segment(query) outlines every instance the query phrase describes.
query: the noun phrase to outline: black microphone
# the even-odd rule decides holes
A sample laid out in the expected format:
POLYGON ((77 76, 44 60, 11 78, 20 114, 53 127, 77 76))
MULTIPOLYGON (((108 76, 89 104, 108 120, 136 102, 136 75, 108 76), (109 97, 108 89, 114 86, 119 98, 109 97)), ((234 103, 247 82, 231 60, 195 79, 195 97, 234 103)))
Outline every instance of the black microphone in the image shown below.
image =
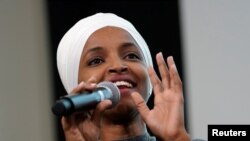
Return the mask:
POLYGON ((98 103, 104 100, 108 99, 112 101, 112 107, 116 106, 118 103, 120 99, 120 92, 117 86, 111 82, 107 81, 103 81, 97 85, 97 88, 91 92, 85 92, 81 94, 71 96, 67 96, 63 97, 56 101, 57 102, 53 105, 52 110, 53 113, 58 116, 66 116, 72 114, 72 113, 81 111, 86 110, 94 109, 98 103))

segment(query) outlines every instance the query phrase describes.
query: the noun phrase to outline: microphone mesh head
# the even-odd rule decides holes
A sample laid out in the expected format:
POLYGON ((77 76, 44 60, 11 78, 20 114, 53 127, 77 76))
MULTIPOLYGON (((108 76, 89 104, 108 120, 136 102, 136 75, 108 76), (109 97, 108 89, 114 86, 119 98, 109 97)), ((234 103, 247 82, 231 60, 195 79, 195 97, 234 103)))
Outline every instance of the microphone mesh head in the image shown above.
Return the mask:
POLYGON ((102 87, 109 88, 111 90, 112 94, 112 96, 110 100, 112 101, 112 107, 116 106, 118 103, 120 99, 120 92, 117 86, 111 82, 107 81, 102 81, 104 82, 100 82, 97 86, 98 87, 102 87))

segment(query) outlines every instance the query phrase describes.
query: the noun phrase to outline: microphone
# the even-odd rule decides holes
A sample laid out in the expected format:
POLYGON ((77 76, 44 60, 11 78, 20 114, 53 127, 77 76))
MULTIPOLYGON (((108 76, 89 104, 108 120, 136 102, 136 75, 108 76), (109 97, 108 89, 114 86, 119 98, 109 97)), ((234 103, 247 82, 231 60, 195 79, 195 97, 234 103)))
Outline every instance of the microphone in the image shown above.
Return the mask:
POLYGON ((71 96, 67 96, 63 97, 56 101, 57 102, 53 105, 52 110, 53 113, 58 116, 66 116, 72 114, 72 113, 87 110, 94 109, 98 103, 104 100, 108 99, 112 101, 112 107, 116 106, 118 103, 120 99, 120 92, 117 86, 115 85, 111 82, 107 81, 103 81, 97 85, 97 88, 91 92, 85 92, 81 94, 71 96))

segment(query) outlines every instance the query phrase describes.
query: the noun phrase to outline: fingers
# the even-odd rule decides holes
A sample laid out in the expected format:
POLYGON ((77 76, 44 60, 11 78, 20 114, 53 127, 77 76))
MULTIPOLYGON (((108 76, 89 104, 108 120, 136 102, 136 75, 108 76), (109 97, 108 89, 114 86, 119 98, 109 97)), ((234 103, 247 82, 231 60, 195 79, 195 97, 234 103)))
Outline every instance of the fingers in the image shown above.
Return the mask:
POLYGON ((148 70, 149 75, 151 83, 152 83, 154 90, 154 94, 156 94, 160 93, 163 89, 161 85, 162 85, 160 80, 156 74, 153 68, 151 67, 149 67, 148 70))
POLYGON ((105 100, 101 102, 96 106, 96 108, 93 113, 92 117, 92 121, 99 127, 100 127, 100 123, 102 115, 106 109, 110 108, 112 105, 112 104, 111 100, 105 100))
POLYGON ((154 73, 150 72, 149 73, 153 86, 161 84, 163 90, 164 89, 172 88, 175 89, 181 89, 182 87, 182 82, 179 75, 174 61, 172 56, 170 56, 166 59, 167 63, 166 65, 166 61, 165 63, 162 53, 161 52, 156 55, 156 60, 160 74, 162 80, 160 81, 158 77, 154 73))
POLYGON ((70 129, 71 125, 71 120, 70 119, 66 117, 62 117, 61 120, 63 130, 65 130, 65 131, 70 129))
POLYGON ((70 95, 74 95, 81 92, 86 91, 90 91, 94 89, 95 89, 97 84, 96 83, 96 78, 94 77, 90 77, 90 79, 89 79, 85 82, 83 81, 79 83, 77 87, 76 87, 72 90, 70 95))
POLYGON ((181 80, 178 72, 174 61, 172 56, 171 56, 167 58, 167 63, 169 67, 170 73, 170 87, 176 89, 176 90, 180 90, 182 87, 182 82, 181 80))
POLYGON ((81 120, 86 119, 87 115, 86 113, 75 113, 69 116, 63 116, 61 119, 62 126, 64 131, 71 130, 69 129, 74 129, 78 127, 78 123, 82 122, 78 120, 81 120))
MULTIPOLYGON (((81 122, 90 117, 89 112, 87 111, 84 111, 80 112, 74 113, 71 115, 67 116, 63 116, 61 120, 62 125, 64 130, 67 130, 71 128, 77 128, 77 125, 81 122)), ((81 93, 82 92, 87 91, 91 91, 95 89, 97 85, 96 83, 96 79, 95 77, 91 77, 85 82, 83 81, 78 84, 79 85, 75 87, 68 96, 77 95, 81 93)))
POLYGON ((142 117, 142 118, 145 122, 147 117, 148 117, 147 115, 149 114, 150 110, 146 104, 144 100, 140 94, 136 92, 135 92, 131 94, 133 100, 139 112, 142 117))
POLYGON ((168 88, 169 88, 169 81, 170 77, 169 75, 169 71, 163 57, 162 53, 161 52, 156 55, 156 60, 159 70, 162 80, 162 83, 163 87, 168 88))

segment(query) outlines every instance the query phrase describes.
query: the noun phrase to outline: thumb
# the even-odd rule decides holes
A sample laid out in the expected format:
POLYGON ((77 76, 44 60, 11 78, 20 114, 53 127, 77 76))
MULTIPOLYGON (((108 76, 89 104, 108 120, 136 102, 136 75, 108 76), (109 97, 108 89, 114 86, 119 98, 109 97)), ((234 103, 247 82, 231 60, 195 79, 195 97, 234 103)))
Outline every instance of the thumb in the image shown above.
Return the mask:
POLYGON ((142 117, 143 120, 146 121, 146 119, 150 111, 150 110, 146 104, 146 103, 142 97, 138 92, 133 92, 131 95, 134 102, 139 112, 142 117))

